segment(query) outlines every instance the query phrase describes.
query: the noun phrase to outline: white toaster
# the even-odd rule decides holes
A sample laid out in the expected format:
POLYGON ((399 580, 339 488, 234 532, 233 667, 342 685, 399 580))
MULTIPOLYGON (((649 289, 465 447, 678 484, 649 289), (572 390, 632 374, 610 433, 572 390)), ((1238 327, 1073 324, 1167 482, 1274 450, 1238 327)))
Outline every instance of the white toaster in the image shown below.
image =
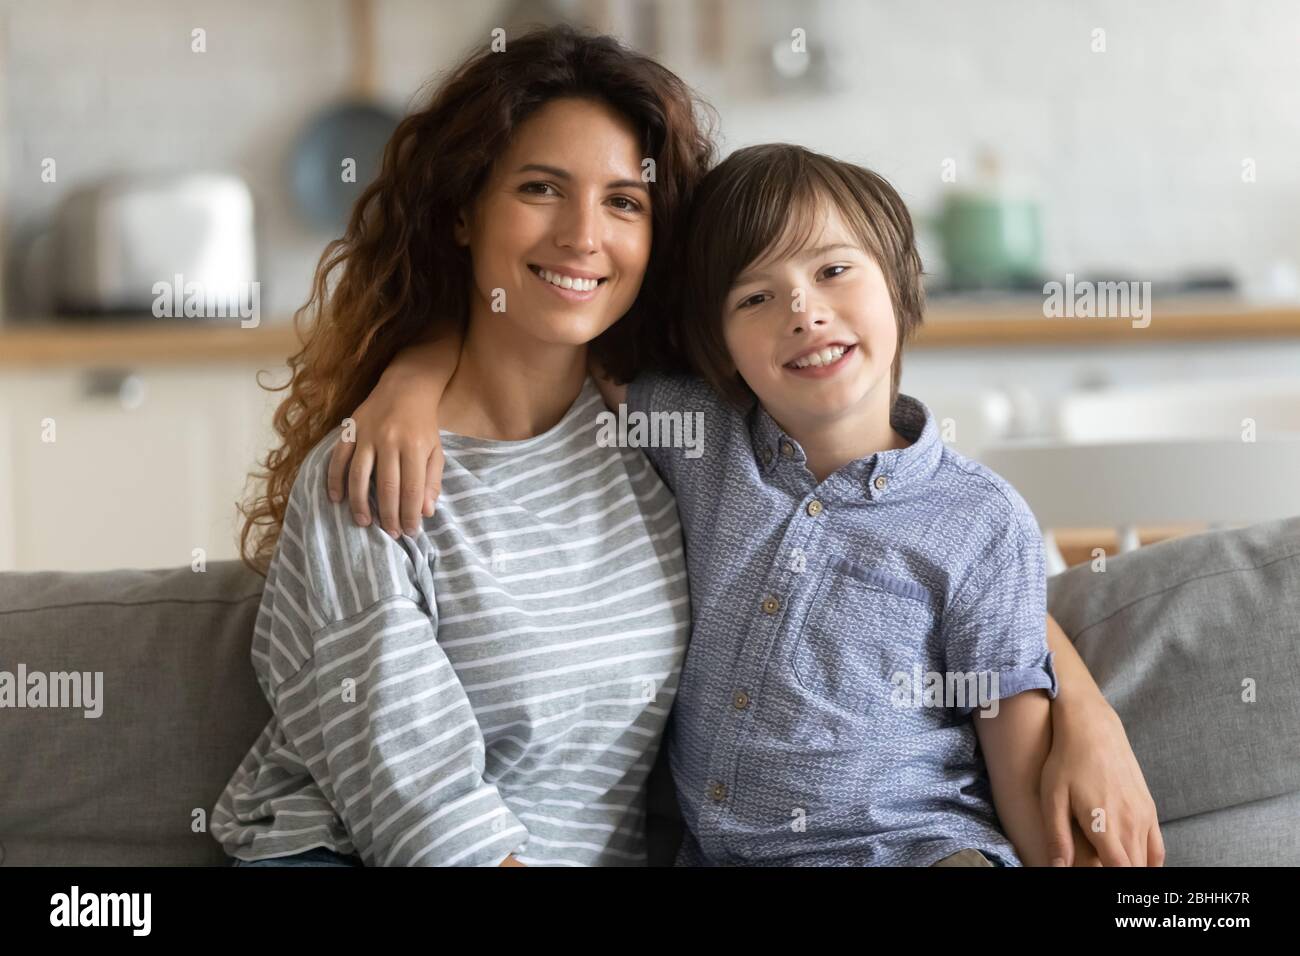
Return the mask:
POLYGON ((215 172, 191 172, 172 174, 133 174, 113 177, 73 191, 62 203, 55 217, 54 254, 57 307, 60 312, 84 314, 106 312, 157 315, 161 288, 171 289, 178 281, 209 293, 237 295, 256 280, 254 205, 249 185, 239 176, 215 172))

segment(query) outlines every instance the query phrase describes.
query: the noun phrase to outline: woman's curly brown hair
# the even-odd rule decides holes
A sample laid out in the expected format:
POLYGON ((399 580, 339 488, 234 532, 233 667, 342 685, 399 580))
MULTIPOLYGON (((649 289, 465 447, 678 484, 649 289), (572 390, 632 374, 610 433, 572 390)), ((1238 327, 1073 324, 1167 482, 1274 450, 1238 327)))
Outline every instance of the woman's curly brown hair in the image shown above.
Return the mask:
POLYGON ((266 487, 241 506, 240 556, 252 569, 266 575, 295 479, 307 453, 366 398, 393 357, 407 345, 426 339, 439 323, 467 323, 471 285, 469 254, 453 240, 457 212, 470 206, 519 124, 550 99, 589 96, 622 112, 640 133, 645 156, 654 160, 651 254, 639 295, 628 313, 590 344, 594 355, 612 376, 627 382, 643 367, 681 368, 666 316, 671 307, 673 238, 695 186, 713 162, 712 115, 678 77, 653 60, 629 50, 614 39, 561 26, 532 32, 508 43, 504 52, 478 51, 463 61, 431 95, 428 105, 404 117, 384 149, 380 174, 359 196, 343 236, 328 243, 319 260, 308 301, 293 315, 302 348, 288 360, 291 381, 268 391, 290 390, 272 418, 281 445, 271 450, 252 480, 266 487), (342 269, 331 292, 329 279, 342 269))

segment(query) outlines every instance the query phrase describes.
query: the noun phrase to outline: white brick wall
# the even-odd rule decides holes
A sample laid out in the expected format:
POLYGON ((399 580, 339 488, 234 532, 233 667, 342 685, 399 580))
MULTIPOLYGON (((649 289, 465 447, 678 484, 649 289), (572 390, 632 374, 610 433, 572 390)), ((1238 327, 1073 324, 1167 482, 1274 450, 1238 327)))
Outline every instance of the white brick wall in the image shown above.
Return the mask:
MULTIPOLYGON (((704 72, 680 46, 661 53, 719 107, 727 148, 772 139, 794 141, 868 163, 893 180, 918 213, 933 209, 941 194, 940 162, 957 159, 959 179, 971 171, 978 144, 995 146, 1009 170, 1035 183, 1045 202, 1049 268, 1056 273, 1110 269, 1153 280, 1196 267, 1227 266, 1249 277, 1274 260, 1300 260, 1300 4, 1290 0, 1145 0, 947 2, 920 0, 781 5, 773 0, 732 0, 726 40, 732 69, 704 72), (833 96, 760 99, 750 94, 752 76, 735 65, 752 63, 765 45, 789 33, 788 22, 835 49, 846 87, 833 96), (1241 161, 1248 156, 1257 162, 1258 182, 1241 183, 1241 161), (1106 29, 1107 53, 1089 52, 1092 28, 1106 29)), ((282 174, 291 141, 308 118, 342 91, 349 74, 344 0, 120 0, 9 0, 0 5, 4 66, 7 258, 11 261, 71 185, 122 167, 219 166, 247 175, 259 202, 264 246, 263 307, 269 315, 285 315, 302 303, 325 236, 311 233, 292 214, 282 174), (40 184, 38 163, 46 155, 59 160, 59 183, 40 184), (189 30, 196 25, 208 30, 208 54, 189 53, 189 30)), ((399 107, 496 23, 505 4, 443 0, 376 0, 381 88, 399 107)), ((684 0, 665 0, 666 36, 683 36, 684 0)))
POLYGON ((892 180, 915 211, 934 209, 944 188, 939 166, 945 156, 957 159, 958 177, 973 170, 978 144, 992 145, 1010 170, 1035 183, 1045 202, 1048 267, 1054 272, 1123 269, 1137 278, 1164 278, 1189 268, 1226 266, 1248 275, 1275 258, 1300 264, 1300 4, 1290 0, 1253 0, 1242 4, 1208 0, 1085 0, 1000 0, 984 3, 920 0, 905 3, 841 1, 821 4, 815 19, 796 11, 789 20, 815 34, 812 24, 843 53, 848 89, 834 97, 808 101, 732 103, 723 113, 729 146, 785 139, 865 162, 892 180), (1247 156, 1257 161, 1257 183, 1243 184, 1240 165, 1247 156), (1090 52, 1091 30, 1106 30, 1107 53, 1090 52))

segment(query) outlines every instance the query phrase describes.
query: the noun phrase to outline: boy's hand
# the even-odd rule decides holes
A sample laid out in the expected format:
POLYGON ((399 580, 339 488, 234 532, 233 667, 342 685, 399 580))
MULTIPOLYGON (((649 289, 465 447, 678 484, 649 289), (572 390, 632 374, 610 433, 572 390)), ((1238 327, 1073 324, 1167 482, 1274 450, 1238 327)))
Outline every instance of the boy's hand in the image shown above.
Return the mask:
POLYGON ((422 516, 433 516, 445 462, 438 429, 437 409, 459 355, 459 341, 446 341, 412 346, 400 353, 367 398, 351 417, 355 423, 354 442, 339 440, 331 452, 326 486, 331 501, 342 502, 345 474, 348 498, 355 523, 367 527, 373 518, 369 505, 370 477, 374 471, 380 526, 396 539, 403 533, 417 533, 422 516))

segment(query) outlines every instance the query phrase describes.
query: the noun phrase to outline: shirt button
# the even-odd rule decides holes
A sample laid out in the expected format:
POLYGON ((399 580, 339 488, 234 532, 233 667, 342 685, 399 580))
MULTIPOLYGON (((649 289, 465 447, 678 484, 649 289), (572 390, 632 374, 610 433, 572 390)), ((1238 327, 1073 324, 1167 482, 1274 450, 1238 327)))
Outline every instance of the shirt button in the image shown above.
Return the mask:
POLYGON ((885 490, 888 484, 888 480, 887 477, 882 475, 875 478, 873 484, 876 489, 881 491, 885 490))
POLYGON ((709 795, 712 800, 719 803, 723 802, 726 796, 726 787, 721 783, 715 783, 709 790, 709 795))
POLYGON ((794 447, 787 441, 781 441, 780 450, 782 457, 789 459, 793 457, 794 453, 794 447))
POLYGON ((743 710, 748 706, 749 698, 747 694, 743 691, 735 691, 733 698, 734 707, 738 710, 743 710))
POLYGON ((822 503, 818 500, 812 500, 807 506, 806 510, 808 515, 815 517, 821 513, 823 509, 822 503))
POLYGON ((763 600, 761 607, 763 612, 769 615, 773 615, 779 610, 780 604, 779 600, 770 596, 763 600))

